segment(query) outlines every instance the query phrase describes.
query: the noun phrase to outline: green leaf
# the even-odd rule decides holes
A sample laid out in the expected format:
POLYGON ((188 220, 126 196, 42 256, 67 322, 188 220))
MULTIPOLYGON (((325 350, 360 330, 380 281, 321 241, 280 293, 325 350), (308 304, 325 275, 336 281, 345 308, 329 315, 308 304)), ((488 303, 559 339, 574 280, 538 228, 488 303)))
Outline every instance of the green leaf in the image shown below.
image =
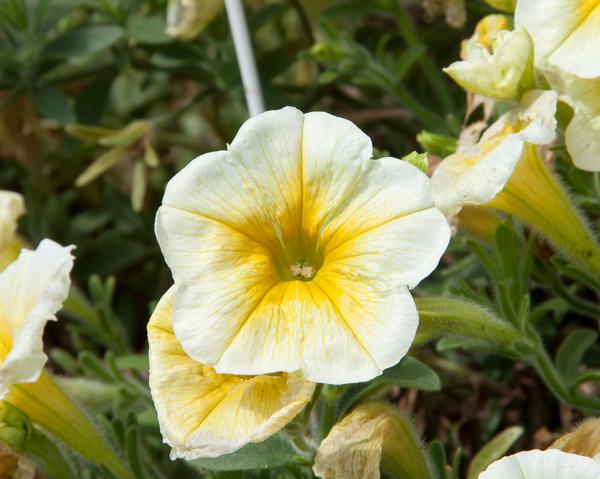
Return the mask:
POLYGON ((437 391, 441 389, 441 382, 438 375, 430 368, 416 359, 407 356, 401 360, 398 364, 385 370, 382 375, 374 380, 396 385, 406 388, 412 388, 427 391, 437 391))
POLYGON ((515 426, 506 429, 502 432, 490 440, 473 458, 470 463, 468 468, 467 479, 477 479, 480 473, 486 469, 490 464, 503 456, 523 433, 523 428, 519 426, 515 426))
POLYGON ((166 23, 163 16, 158 16, 142 17, 136 16, 130 22, 127 31, 129 38, 140 44, 157 45, 168 43, 172 41, 172 38, 165 33, 166 23))
POLYGON ((148 356, 145 354, 132 354, 115 358, 115 364, 118 369, 134 369, 147 370, 149 366, 148 356))
POLYGON ((62 57, 77 57, 93 55, 107 49, 118 41, 122 37, 124 32, 121 27, 114 25, 92 25, 72 30, 59 37, 48 46, 46 53, 50 55, 62 57))
POLYGON ((269 467, 277 467, 292 463, 297 453, 290 444, 279 436, 274 436, 261 443, 250 443, 238 451, 215 458, 205 458, 192 461, 191 464, 198 468, 219 471, 229 471, 255 469, 269 467))
POLYGON ((58 89, 52 85, 45 85, 45 86, 32 90, 31 93, 34 103, 42 115, 55 120, 63 124, 72 123, 75 121, 75 116, 69 104, 66 96, 58 89))
POLYGON ((444 445, 438 440, 433 440, 429 445, 428 450, 429 456, 431 460, 431 465, 435 475, 438 479, 448 479, 448 473, 447 460, 444 445))
POLYGON ((125 147, 114 147, 99 157, 77 178, 75 183, 77 187, 82 187, 91 182, 104 173, 124 157, 127 150, 125 147))
POLYGON ((573 330, 562 343, 557 353, 556 360, 556 367, 565 380, 572 380, 576 374, 578 366, 587 350, 595 343, 598 337, 598 333, 593 330, 581 328, 573 330))

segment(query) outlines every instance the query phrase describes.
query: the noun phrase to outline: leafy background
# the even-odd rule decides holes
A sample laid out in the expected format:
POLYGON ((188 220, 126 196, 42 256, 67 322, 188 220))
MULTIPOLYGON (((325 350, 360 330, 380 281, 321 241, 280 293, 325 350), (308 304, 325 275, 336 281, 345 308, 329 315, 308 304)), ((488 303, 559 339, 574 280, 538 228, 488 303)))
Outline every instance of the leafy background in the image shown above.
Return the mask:
MULTIPOLYGON (((236 61, 225 14, 218 16, 200 36, 187 43, 165 35, 166 2, 161 0, 4 0, 0 2, 0 188, 24 193, 28 211, 19 224, 22 235, 32 245, 46 237, 77 246, 73 277, 81 293, 81 307, 46 329, 52 369, 65 375, 64 385, 98 416, 106 434, 123 450, 139 477, 312 477, 300 458, 294 462, 288 443, 276 437, 266 445, 252 445, 230 461, 206 461, 193 467, 180 461, 171 464, 161 440, 146 383, 146 324, 153 306, 172 281, 153 234, 153 221, 167 181, 193 157, 226 146, 247 116, 236 61), (219 472, 214 469, 243 468, 245 456, 253 468, 258 457, 273 468, 256 472, 219 472)), ((423 131, 440 135, 435 146, 423 141, 432 154, 431 163, 452 149, 465 115, 465 94, 440 71, 457 58, 461 40, 469 36, 479 18, 495 11, 482 1, 466 0, 467 22, 460 28, 449 27, 442 16, 431 15, 418 1, 353 1, 247 0, 246 7, 268 110, 292 104, 305 111, 322 110, 350 119, 371 136, 379 154, 399 157, 424 147, 416 141, 423 131)), ((498 218, 499 228, 483 238, 472 238, 460 228, 436 273, 419 286, 416 295, 454 294, 472 298, 515 322, 523 315, 538 329, 552 357, 564 345, 557 361, 565 376, 600 365, 598 283, 554 255, 547 245, 515 220, 498 218)), ((521 360, 495 354, 483 345, 448 337, 415 350, 413 354, 441 377, 442 391, 432 392, 421 382, 416 389, 393 385, 376 391, 413 416, 426 441, 440 440, 450 461, 457 453, 465 459, 457 469, 464 472, 467 462, 492 436, 514 424, 525 429, 515 448, 546 447, 558 434, 592 411, 577 404, 560 404, 532 368, 521 360)), ((578 203, 596 225, 600 211, 599 176, 574 170, 560 140, 553 148, 556 167, 578 203)), ((598 394, 595 384, 586 382, 587 394, 598 394)), ((82 477, 103 473, 83 468, 82 477)))

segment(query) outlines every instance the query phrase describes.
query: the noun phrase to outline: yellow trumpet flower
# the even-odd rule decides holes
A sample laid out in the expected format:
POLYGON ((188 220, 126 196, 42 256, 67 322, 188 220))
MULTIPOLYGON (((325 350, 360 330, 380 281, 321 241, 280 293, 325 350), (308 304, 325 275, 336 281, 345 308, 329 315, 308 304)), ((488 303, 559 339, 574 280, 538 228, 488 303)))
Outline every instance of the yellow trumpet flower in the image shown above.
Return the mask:
POLYGON ((215 370, 190 358, 184 351, 174 335, 171 322, 176 291, 175 285, 160 300, 148 324, 150 371, 150 386, 164 440, 172 449, 171 458, 195 459, 201 457, 215 457, 235 451, 248 443, 262 441, 280 430, 303 409, 310 400, 316 384, 306 380, 298 373, 255 376, 218 375, 215 370))
POLYGON ((47 358, 43 351, 42 335, 47 321, 56 319, 55 315, 68 295, 70 283, 69 274, 74 262, 70 252, 73 247, 63 247, 49 240, 43 240, 35 251, 22 249, 18 258, 0 273, 0 400, 6 400, 25 412, 31 420, 59 438, 96 464, 103 464, 121 479, 129 479, 131 475, 110 447, 75 405, 43 370, 47 358))
POLYGON ((589 458, 552 449, 544 451, 536 450, 521 452, 501 459, 491 464, 485 471, 480 474, 478 479, 596 479, 600 478, 600 464, 589 458))
POLYGON ((416 167, 395 158, 372 159, 371 139, 349 121, 321 112, 304 114, 292 107, 267 112, 246 121, 227 150, 205 154, 191 162, 169 182, 156 219, 156 235, 179 290, 173 306, 172 326, 177 340, 191 358, 224 374, 251 375, 300 371, 309 380, 331 384, 349 383, 369 380, 397 362, 408 352, 418 325, 418 313, 409 291, 435 268, 449 241, 449 227, 442 213, 434 205, 428 177, 416 167))
POLYGON ((380 467, 392 473, 393 477, 416 479, 431 479, 421 442, 409 420, 389 404, 377 402, 360 404, 348 415, 335 425, 319 446, 313 469, 316 475, 323 479, 380 479, 380 467))
POLYGON ((594 78, 600 76, 600 0, 518 0, 515 12, 515 25, 526 27, 534 41, 536 62, 539 67, 544 67, 548 64, 558 68, 564 72, 573 74, 583 78, 594 78))

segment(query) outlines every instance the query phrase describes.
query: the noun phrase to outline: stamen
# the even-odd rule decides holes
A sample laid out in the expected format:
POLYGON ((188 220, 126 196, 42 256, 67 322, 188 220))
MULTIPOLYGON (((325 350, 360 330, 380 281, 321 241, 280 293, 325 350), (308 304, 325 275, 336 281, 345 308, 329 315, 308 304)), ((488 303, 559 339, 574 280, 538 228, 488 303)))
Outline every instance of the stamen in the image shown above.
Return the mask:
POLYGON ((293 277, 307 279, 313 278, 315 272, 313 266, 307 265, 304 259, 300 259, 298 262, 290 267, 290 271, 293 277))

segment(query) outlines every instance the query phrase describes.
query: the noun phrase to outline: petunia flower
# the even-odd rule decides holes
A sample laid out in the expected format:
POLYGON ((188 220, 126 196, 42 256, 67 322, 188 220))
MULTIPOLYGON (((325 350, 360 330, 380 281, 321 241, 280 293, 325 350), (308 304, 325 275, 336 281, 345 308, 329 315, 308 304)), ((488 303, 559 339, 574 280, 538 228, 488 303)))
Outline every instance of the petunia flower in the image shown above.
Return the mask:
POLYGON ((550 65, 558 68, 564 72, 573 74, 583 78, 594 78, 600 76, 600 4, 595 0, 518 0, 515 12, 515 25, 525 27, 532 37, 534 43, 536 62, 541 68, 550 65))
POLYGON ((443 160, 433 173, 432 180, 436 205, 447 214, 456 214, 463 205, 478 205, 487 203, 502 191, 514 172, 521 158, 525 143, 542 144, 550 143, 555 137, 556 122, 555 117, 557 95, 551 91, 531 90, 524 95, 522 102, 504 115, 484 132, 478 143, 459 146, 456 153, 443 160))
MULTIPOLYGON (((533 52, 533 46, 530 36, 524 28, 518 28, 512 31, 502 30, 480 37, 476 35, 467 41, 463 46, 464 59, 453 63, 443 70, 467 91, 498 100, 519 100, 524 93, 534 87, 533 52)), ((494 14, 492 18, 503 17, 494 14)))
POLYGON ((556 450, 551 449, 544 451, 536 450, 521 452, 501 459, 493 463, 483 472, 479 475, 479 479, 600 479, 600 464, 589 458, 556 450))
POLYGON ((68 295, 70 283, 69 274, 73 266, 72 247, 63 247, 51 240, 43 240, 35 251, 22 249, 17 259, 0 273, 0 400, 6 400, 26 413, 31 420, 69 445, 96 464, 103 464, 119 479, 130 479, 131 475, 105 440, 98 433, 95 428, 43 369, 47 359, 43 349, 43 331, 47 322, 56 319, 55 315, 68 295))
POLYGON ((200 155, 170 181, 156 219, 156 236, 178 288, 172 319, 174 333, 186 354, 220 373, 248 375, 301 371, 308 380, 332 384, 367 381, 396 363, 408 352, 418 326, 418 314, 409 291, 435 268, 449 241, 449 225, 434 204, 428 177, 417 168, 395 158, 372 159, 372 141, 350 121, 319 112, 304 114, 290 106, 281 110, 267 112, 246 121, 227 150, 200 155))
POLYGON ((21 247, 21 241, 16 237, 17 221, 25 210, 23 197, 19 194, 13 192, 0 190, 0 271, 2 270, 16 258, 21 247))
POLYGON ((404 477, 414 479, 427 479, 431 477, 423 450, 421 441, 409 420, 391 405, 380 402, 370 402, 361 404, 334 426, 318 448, 313 469, 316 476, 325 479, 380 479, 380 467, 391 473, 393 477, 404 477))
POLYGON ((164 440, 172 449, 171 458, 195 459, 201 457, 213 457, 232 452, 251 442, 260 442, 277 432, 299 413, 311 399, 316 384, 306 380, 298 373, 255 376, 218 375, 214 369, 192 359, 183 351, 174 334, 171 323, 173 303, 177 294, 175 285, 160 300, 148 324, 150 371, 150 386, 164 440))

